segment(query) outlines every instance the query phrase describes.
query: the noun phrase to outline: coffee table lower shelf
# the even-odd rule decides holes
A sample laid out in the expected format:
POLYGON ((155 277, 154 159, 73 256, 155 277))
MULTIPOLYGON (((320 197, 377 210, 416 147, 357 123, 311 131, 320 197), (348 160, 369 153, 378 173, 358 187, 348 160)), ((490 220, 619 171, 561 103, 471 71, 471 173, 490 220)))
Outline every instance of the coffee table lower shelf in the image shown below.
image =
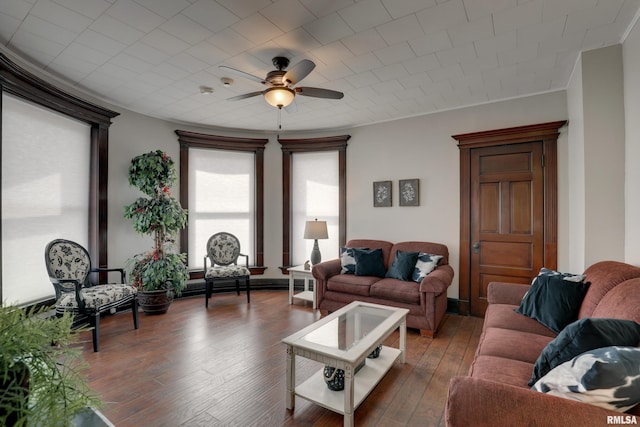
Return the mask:
MULTIPOLYGON (((367 358, 365 366, 354 376, 354 406, 353 410, 357 409, 362 402, 385 375, 400 355, 401 351, 396 348, 383 346, 382 350, 378 358, 372 359, 367 358)), ((323 369, 321 369, 301 384, 295 386, 295 394, 330 410, 341 414, 345 414, 345 402, 344 391, 335 391, 329 390, 324 380, 323 369)))

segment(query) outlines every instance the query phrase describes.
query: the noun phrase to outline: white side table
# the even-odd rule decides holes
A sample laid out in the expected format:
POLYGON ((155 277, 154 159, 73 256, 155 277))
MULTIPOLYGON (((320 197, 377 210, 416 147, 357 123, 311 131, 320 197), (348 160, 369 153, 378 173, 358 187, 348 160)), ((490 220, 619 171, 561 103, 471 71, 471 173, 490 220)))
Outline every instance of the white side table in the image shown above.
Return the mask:
POLYGON ((313 305, 313 309, 316 309, 316 283, 311 270, 305 270, 303 265, 288 268, 289 276, 289 304, 293 304, 293 299, 295 298, 307 301, 311 301, 313 305), (300 278, 304 279, 304 289, 301 293, 294 294, 294 282, 296 278, 300 278), (314 281, 312 290, 309 289, 309 282, 310 280, 314 281))

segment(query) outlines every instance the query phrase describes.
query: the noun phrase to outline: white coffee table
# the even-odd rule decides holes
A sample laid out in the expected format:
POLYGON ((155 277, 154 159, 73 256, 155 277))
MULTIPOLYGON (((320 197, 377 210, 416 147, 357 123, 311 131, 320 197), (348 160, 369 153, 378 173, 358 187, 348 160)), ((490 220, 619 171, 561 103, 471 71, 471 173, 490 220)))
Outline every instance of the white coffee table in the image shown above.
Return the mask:
POLYGON ((296 395, 336 412, 344 415, 344 426, 353 426, 355 410, 389 370, 396 360, 405 363, 406 343, 406 316, 409 310, 356 301, 325 317, 298 332, 283 339, 287 347, 286 382, 286 408, 294 409, 296 395), (296 386, 295 375, 295 356, 303 357, 345 370, 344 391, 330 391, 325 383, 322 369, 300 384, 296 386), (373 360, 366 357, 396 329, 400 331, 399 348, 383 347, 379 357, 373 360), (354 376, 355 368, 366 358, 366 365, 354 376))
POLYGON ((289 304, 293 304, 293 300, 294 298, 312 302, 313 309, 316 309, 316 287, 315 278, 313 277, 311 269, 306 270, 303 265, 288 268, 289 276, 289 304), (304 279, 304 290, 298 293, 294 293, 294 283, 296 278, 300 278, 304 279), (310 280, 314 281, 312 290, 309 289, 310 280))

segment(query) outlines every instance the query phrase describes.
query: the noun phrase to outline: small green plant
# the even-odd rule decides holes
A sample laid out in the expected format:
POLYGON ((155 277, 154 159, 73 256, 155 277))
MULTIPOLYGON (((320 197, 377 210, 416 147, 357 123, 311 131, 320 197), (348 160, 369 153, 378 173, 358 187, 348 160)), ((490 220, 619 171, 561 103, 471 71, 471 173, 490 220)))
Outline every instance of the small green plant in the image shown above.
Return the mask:
POLYGON ((29 425, 68 426, 75 414, 90 406, 102 406, 99 398, 88 388, 86 380, 81 373, 87 366, 81 357, 80 349, 73 346, 77 339, 77 333, 70 330, 74 319, 69 313, 59 317, 47 318, 42 310, 27 310, 12 306, 1 306, 0 314, 0 425, 24 426, 29 425))
POLYGON ((170 190, 177 177, 174 162, 161 149, 133 157, 129 170, 129 184, 138 188, 149 197, 141 197, 125 208, 124 216, 132 221, 136 233, 152 235, 154 240, 153 250, 133 256, 127 264, 131 284, 142 290, 148 291, 164 289, 169 292, 179 294, 185 286, 189 276, 186 264, 186 254, 175 253, 175 234, 187 225, 187 212, 172 195, 170 190))

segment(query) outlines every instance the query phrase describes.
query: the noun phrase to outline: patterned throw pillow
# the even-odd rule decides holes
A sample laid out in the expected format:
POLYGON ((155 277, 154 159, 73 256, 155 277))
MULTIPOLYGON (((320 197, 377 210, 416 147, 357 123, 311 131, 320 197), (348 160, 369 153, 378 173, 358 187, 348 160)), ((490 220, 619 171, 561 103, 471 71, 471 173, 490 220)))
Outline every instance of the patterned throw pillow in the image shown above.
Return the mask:
POLYGON ((355 252, 353 251, 356 249, 369 249, 367 248, 357 248, 341 247, 341 257, 340 255, 341 262, 341 274, 355 274, 356 266, 355 252))
POLYGON ((640 347, 611 346, 588 351, 558 366, 552 370, 535 384, 531 389, 541 392, 560 397, 578 401, 611 410, 625 412, 640 402, 640 347))
POLYGON ((420 252, 412 275, 412 280, 419 283, 430 273, 437 267, 443 256, 420 252))
POLYGON ((576 282, 578 283, 583 282, 586 276, 581 274, 565 273, 543 267, 542 267, 539 272, 538 276, 533 279, 532 286, 540 276, 558 276, 562 277, 564 281, 576 282))

